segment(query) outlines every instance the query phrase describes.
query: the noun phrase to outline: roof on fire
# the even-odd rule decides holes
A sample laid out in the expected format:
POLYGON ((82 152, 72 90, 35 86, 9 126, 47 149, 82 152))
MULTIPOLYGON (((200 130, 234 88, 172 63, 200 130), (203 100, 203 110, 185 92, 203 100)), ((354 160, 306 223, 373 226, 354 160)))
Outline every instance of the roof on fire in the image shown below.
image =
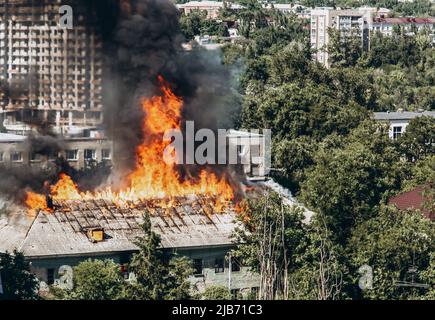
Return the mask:
POLYGON ((149 213, 153 230, 161 236, 163 248, 186 248, 229 245, 233 243, 232 234, 238 224, 235 211, 229 207, 224 209, 222 213, 215 213, 210 205, 210 198, 204 198, 196 196, 188 198, 177 198, 169 205, 161 200, 153 200, 145 201, 135 205, 117 206, 104 200, 84 201, 76 201, 72 200, 54 203, 56 209, 51 213, 40 211, 35 217, 31 218, 23 211, 15 213, 11 216, 0 218, 0 252, 9 251, 17 249, 29 257, 43 257, 107 253, 112 252, 134 251, 138 249, 134 243, 137 237, 143 234, 141 225, 143 221, 143 213, 149 213), (98 242, 92 242, 88 236, 88 230, 103 229, 105 236, 104 241, 98 242))

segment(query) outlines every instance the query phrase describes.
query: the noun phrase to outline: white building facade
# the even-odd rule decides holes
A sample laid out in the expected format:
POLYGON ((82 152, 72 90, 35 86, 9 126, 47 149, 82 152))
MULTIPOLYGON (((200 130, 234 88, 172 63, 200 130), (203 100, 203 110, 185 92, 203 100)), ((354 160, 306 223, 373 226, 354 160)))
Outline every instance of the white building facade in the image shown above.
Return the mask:
POLYGON ((329 29, 334 29, 340 31, 340 36, 344 37, 352 35, 355 35, 361 38, 361 44, 364 48, 368 48, 369 40, 369 32, 370 14, 368 11, 352 10, 336 10, 333 8, 326 7, 322 8, 316 8, 311 10, 310 38, 311 46, 315 50, 314 59, 326 66, 330 65, 328 52, 327 48, 330 43, 329 29))
POLYGON ((406 132, 406 129, 412 119, 423 116, 435 117, 435 112, 433 111, 412 112, 406 111, 400 111, 396 112, 374 112, 374 120, 381 122, 388 123, 389 127, 389 137, 394 140, 399 138, 402 134, 406 132))

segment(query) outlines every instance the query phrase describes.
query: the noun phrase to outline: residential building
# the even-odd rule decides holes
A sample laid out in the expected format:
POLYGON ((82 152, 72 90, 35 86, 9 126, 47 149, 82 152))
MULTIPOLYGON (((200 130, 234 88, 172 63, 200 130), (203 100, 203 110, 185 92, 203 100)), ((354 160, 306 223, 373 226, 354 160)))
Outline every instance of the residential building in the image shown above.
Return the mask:
POLYGON ((402 193, 396 196, 389 199, 388 204, 392 205, 403 211, 408 210, 420 210, 425 217, 435 222, 435 212, 433 206, 431 209, 429 206, 431 200, 434 201, 430 197, 429 192, 432 191, 432 198, 433 196, 433 185, 426 185, 422 186, 419 186, 407 192, 402 193))
POLYGON ((285 4, 277 3, 265 3, 261 6, 266 9, 274 9, 283 13, 288 14, 300 12, 308 8, 299 4, 289 3, 285 4))
POLYGON ((329 30, 332 29, 338 30, 340 37, 346 37, 355 36, 361 38, 361 46, 365 49, 367 49, 369 45, 369 29, 370 13, 365 11, 353 10, 339 10, 329 7, 322 8, 316 8, 311 10, 311 23, 310 28, 311 44, 312 48, 316 51, 313 58, 326 66, 330 65, 328 52, 327 48, 330 43, 330 37, 329 30))
POLYGON ((58 132, 66 133, 68 128, 100 125, 102 121, 102 62, 101 58, 102 42, 93 26, 91 13, 78 11, 79 7, 74 12, 74 26, 70 30, 59 25, 61 0, 3 0, 0 9, 0 80, 9 89, 0 91, 0 121, 7 130, 23 133, 30 130, 25 121, 37 118, 43 119, 55 125, 58 132))
POLYGON ((400 28, 409 34, 415 34, 415 33, 425 29, 432 33, 433 33, 435 22, 435 17, 427 18, 402 17, 400 18, 385 18, 379 17, 374 19, 372 23, 371 30, 375 32, 379 32, 390 37, 393 33, 393 29, 400 28))
POLYGON ((282 13, 287 14, 295 14, 298 18, 303 19, 310 19, 310 13, 311 9, 302 5, 293 3, 284 4, 278 3, 264 3, 262 8, 269 9, 274 9, 282 13))
MULTIPOLYGON (((195 11, 201 11, 206 13, 208 19, 217 19, 219 16, 219 11, 225 8, 233 10, 239 10, 243 8, 243 6, 236 3, 231 2, 227 1, 191 1, 184 4, 178 4, 177 6, 180 11, 184 14, 189 14, 195 11)), ((301 5, 297 4, 277 4, 265 3, 262 8, 269 9, 274 9, 281 12, 285 14, 289 14, 293 13, 302 18, 309 18, 309 9, 301 5)))
POLYGON ((229 150, 233 149, 237 153, 238 159, 238 163, 242 165, 243 172, 249 180, 265 180, 267 175, 269 174, 270 166, 270 137, 264 134, 248 132, 249 131, 229 130, 227 135, 229 146, 229 150))
POLYGON ((44 283, 50 285, 55 283, 60 276, 60 270, 66 266, 73 267, 87 259, 111 259, 120 265, 121 270, 129 271, 122 265, 128 264, 133 253, 139 252, 135 242, 139 236, 143 235, 143 214, 149 214, 153 231, 160 235, 162 249, 191 259, 195 270, 189 280, 196 289, 201 292, 209 285, 220 285, 247 296, 259 286, 259 275, 252 272, 228 254, 236 245, 232 236, 237 228, 243 228, 233 207, 230 203, 222 212, 212 212, 206 201, 214 200, 199 196, 174 199, 172 206, 162 205, 162 199, 144 201, 134 204, 128 204, 125 208, 104 200, 84 201, 53 201, 52 213, 40 211, 30 217, 23 209, 11 213, 8 217, 0 216, 0 252, 20 250, 31 264, 31 271, 44 283))
POLYGON ((62 145, 62 150, 56 151, 49 155, 42 155, 32 151, 27 142, 27 137, 20 135, 8 134, 0 133, 0 165, 5 166, 48 166, 59 157, 63 157, 69 164, 72 167, 79 170, 84 168, 91 163, 112 162, 112 153, 113 147, 111 142, 102 136, 94 135, 87 137, 68 137, 63 140, 59 140, 59 144, 62 145))
POLYGON ((364 6, 357 8, 357 10, 363 12, 369 12, 372 19, 377 18, 385 18, 389 16, 391 12, 391 10, 386 8, 379 7, 374 7, 364 6))
POLYGON ((374 118, 376 121, 385 122, 389 124, 389 137, 392 139, 396 139, 406 131, 406 128, 411 120, 418 117, 424 116, 435 117, 435 111, 409 112, 411 111, 399 111, 395 112, 374 112, 374 118))
POLYGON ((234 10, 238 10, 242 8, 242 6, 235 3, 224 1, 191 1, 184 4, 178 4, 177 6, 180 11, 184 14, 189 14, 195 11, 201 11, 206 13, 208 19, 215 19, 219 17, 219 11, 224 8, 228 8, 234 10))

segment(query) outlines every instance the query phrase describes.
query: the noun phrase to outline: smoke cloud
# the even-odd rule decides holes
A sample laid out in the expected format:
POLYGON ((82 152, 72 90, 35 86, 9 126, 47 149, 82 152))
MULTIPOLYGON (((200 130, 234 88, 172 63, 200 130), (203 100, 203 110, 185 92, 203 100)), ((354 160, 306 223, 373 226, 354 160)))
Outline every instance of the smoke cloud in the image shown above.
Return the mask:
MULTIPOLYGON (((228 69, 223 66, 219 53, 198 49, 183 51, 182 44, 184 40, 179 23, 179 11, 170 0, 137 0, 135 1, 94 1, 90 4, 86 1, 97 14, 96 20, 104 40, 106 67, 104 113, 106 134, 115 142, 115 171, 123 176, 125 172, 134 169, 136 148, 146 137, 142 136, 143 113, 140 104, 140 98, 160 94, 156 76, 161 75, 170 85, 176 95, 182 97, 184 102, 183 120, 195 121, 195 130, 203 128, 213 129, 231 127, 232 123, 228 119, 228 108, 232 108, 225 99, 234 94, 231 89, 231 75, 228 69)), ((185 168, 181 171, 189 171, 194 174, 197 168, 185 168)), ((225 167, 212 170, 225 171, 225 167)))
MULTIPOLYGON (((188 51, 183 50, 182 45, 184 40, 179 23, 179 11, 170 0, 70 0, 63 3, 72 5, 75 12, 85 12, 86 19, 90 19, 103 40, 104 73, 103 86, 104 126, 107 135, 114 143, 114 170, 121 178, 135 167, 136 148, 144 140, 142 129, 144 115, 140 104, 140 100, 160 93, 157 78, 161 74, 170 85, 176 95, 182 97, 184 102, 183 121, 194 121, 196 130, 203 128, 213 129, 231 127, 232 123, 228 121, 228 108, 234 108, 227 104, 227 97, 234 94, 231 89, 231 75, 228 69, 223 66, 218 52, 211 52, 199 49, 188 51)), ((7 191, 7 185, 15 185, 14 189, 20 189, 29 186, 37 190, 37 185, 41 185, 40 181, 49 179, 54 172, 45 172, 35 170, 28 175, 15 172, 6 173, 0 172, 3 182, 0 186, 0 192, 7 191)), ((39 135, 30 136, 27 142, 30 149, 42 154, 61 149, 63 144, 43 123, 37 123, 39 135)), ((195 166, 179 168, 182 175, 194 175, 199 170, 195 166)), ((221 174, 229 173, 227 167, 209 169, 221 174)))

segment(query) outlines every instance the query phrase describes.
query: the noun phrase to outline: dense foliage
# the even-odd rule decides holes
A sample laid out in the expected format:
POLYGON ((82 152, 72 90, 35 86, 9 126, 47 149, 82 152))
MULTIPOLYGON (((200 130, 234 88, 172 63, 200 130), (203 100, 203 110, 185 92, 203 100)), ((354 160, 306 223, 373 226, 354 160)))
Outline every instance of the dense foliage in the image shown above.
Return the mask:
MULTIPOLYGON (((389 299, 426 299, 434 293, 427 288, 398 287, 397 283, 410 277, 406 270, 412 267, 418 270, 414 281, 429 284, 433 283, 433 241, 434 223, 422 217, 421 212, 402 213, 385 206, 389 197, 424 184, 433 195, 434 169, 434 131, 435 121, 433 117, 418 117, 410 122, 406 133, 396 140, 389 139, 386 125, 374 122, 372 111, 421 110, 434 110, 434 65, 435 51, 425 30, 411 36, 397 28, 390 37, 372 33, 370 49, 366 52, 352 36, 341 40, 337 34, 331 33, 332 42, 328 49, 333 61, 329 69, 312 60, 308 36, 303 23, 292 16, 282 19, 270 19, 271 15, 257 6, 254 2, 247 0, 251 7, 238 13, 239 19, 249 21, 239 29, 245 40, 223 47, 223 62, 235 68, 243 67, 239 77, 242 102, 241 128, 272 128, 273 176, 292 191, 307 206, 316 213, 310 225, 303 225, 301 218, 282 206, 282 200, 271 195, 247 205, 245 218, 250 232, 246 235, 237 235, 245 241, 237 251, 242 260, 262 275, 261 298, 331 299, 346 298, 389 299), (358 285, 360 277, 359 268, 365 264, 373 268, 373 290, 361 290, 358 285), (268 263, 275 263, 279 268, 268 267, 268 263), (422 241, 408 241, 414 237, 422 241)), ((429 197, 428 208, 434 208, 434 197, 429 197)), ((311 1, 313 5, 320 5, 319 1, 311 1)))
POLYGON ((202 300, 232 300, 232 295, 228 288, 223 286, 219 286, 213 285, 215 286, 208 286, 205 290, 200 296, 199 298, 202 300))
POLYGON ((0 294, 0 299, 9 300, 34 300, 38 299, 38 290, 39 284, 36 278, 30 271, 29 263, 25 259, 22 253, 16 251, 12 254, 6 253, 0 255, 0 272, 3 294, 0 294))

